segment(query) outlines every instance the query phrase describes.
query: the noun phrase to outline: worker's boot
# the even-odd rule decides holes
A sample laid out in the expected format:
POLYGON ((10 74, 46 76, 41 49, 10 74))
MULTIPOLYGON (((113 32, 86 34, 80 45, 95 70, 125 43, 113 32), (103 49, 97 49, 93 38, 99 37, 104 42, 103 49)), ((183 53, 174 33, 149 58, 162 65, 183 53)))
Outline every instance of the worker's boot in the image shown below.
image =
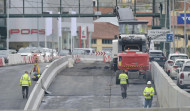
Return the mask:
POLYGON ((127 93, 125 93, 125 99, 127 97, 127 93))

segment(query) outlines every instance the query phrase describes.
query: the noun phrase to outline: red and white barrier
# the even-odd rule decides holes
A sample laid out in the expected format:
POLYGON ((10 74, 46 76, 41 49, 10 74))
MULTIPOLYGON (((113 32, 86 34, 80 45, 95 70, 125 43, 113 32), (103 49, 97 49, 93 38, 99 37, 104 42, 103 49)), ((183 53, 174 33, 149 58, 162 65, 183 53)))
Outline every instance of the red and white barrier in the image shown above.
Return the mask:
POLYGON ((5 66, 4 58, 0 58, 0 67, 5 66))
POLYGON ((23 59, 25 64, 29 64, 34 63, 34 57, 32 56, 24 56, 23 59))
POLYGON ((112 56, 106 55, 104 57, 104 62, 106 63, 110 63, 112 58, 110 57, 112 56))
POLYGON ((75 62, 80 62, 80 57, 82 56, 78 55, 73 55, 73 58, 75 62))
MULTIPOLYGON (((24 64, 31 64, 35 63, 36 58, 38 58, 38 62, 48 62, 52 60, 52 57, 46 56, 47 57, 39 56, 22 56, 19 54, 10 54, 7 59, 8 59, 8 65, 24 64)), ((4 58, 0 58, 0 66, 5 66, 5 63, 4 58)))

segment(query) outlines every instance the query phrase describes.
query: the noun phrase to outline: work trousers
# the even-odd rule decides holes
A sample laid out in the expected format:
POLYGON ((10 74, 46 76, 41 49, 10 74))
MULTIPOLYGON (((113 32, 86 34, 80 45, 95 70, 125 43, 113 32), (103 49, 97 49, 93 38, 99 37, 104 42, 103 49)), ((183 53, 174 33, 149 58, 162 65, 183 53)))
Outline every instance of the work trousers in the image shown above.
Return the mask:
POLYGON ((28 97, 28 93, 29 87, 27 86, 22 86, 22 94, 25 95, 25 89, 26 91, 26 97, 28 97))
POLYGON ((151 108, 152 104, 152 99, 145 99, 145 101, 144 108, 148 108, 146 107, 151 108))
POLYGON ((125 93, 126 95, 127 85, 128 84, 120 84, 121 88, 121 93, 125 93))

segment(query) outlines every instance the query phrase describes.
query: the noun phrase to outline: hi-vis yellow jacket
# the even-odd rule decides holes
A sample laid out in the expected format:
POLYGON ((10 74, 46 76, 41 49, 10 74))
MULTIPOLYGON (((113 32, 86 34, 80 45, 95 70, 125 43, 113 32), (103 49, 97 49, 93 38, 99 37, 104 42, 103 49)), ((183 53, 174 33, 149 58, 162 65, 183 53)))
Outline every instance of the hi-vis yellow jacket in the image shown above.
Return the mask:
POLYGON ((31 84, 30 76, 26 73, 21 77, 20 81, 20 85, 23 86, 30 86, 31 84))
POLYGON ((154 88, 152 87, 148 88, 150 87, 146 87, 144 90, 143 95, 144 93, 145 99, 152 99, 152 98, 154 94, 154 88), (149 96, 145 96, 148 94, 149 94, 149 96))
POLYGON ((127 84, 128 75, 124 73, 122 73, 120 74, 118 79, 120 79, 120 84, 127 84))

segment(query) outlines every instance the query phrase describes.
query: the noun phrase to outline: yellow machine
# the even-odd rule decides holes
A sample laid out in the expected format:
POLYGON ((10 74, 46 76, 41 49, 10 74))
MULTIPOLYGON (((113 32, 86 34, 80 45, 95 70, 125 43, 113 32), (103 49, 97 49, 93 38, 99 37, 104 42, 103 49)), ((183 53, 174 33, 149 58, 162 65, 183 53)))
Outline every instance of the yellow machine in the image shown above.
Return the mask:
POLYGON ((39 69, 38 60, 38 59, 35 55, 35 62, 33 67, 30 73, 31 74, 33 74, 32 80, 36 81, 40 78, 41 74, 39 69))

